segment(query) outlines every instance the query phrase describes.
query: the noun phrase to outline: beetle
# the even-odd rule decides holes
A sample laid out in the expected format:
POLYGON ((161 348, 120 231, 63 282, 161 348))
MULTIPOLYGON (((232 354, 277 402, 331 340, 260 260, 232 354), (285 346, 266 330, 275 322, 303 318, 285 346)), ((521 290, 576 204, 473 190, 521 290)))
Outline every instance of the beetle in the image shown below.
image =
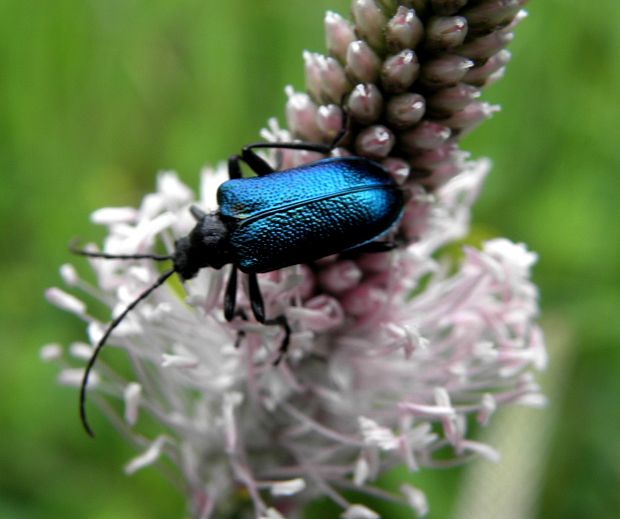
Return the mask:
POLYGON ((231 156, 228 161, 228 180, 220 185, 217 192, 218 210, 209 214, 192 205, 189 210, 197 222, 189 234, 175 241, 174 253, 170 255, 142 254, 118 255, 71 248, 74 253, 94 258, 172 260, 172 268, 164 272, 111 322, 96 346, 84 372, 80 390, 80 420, 89 436, 94 436, 86 417, 86 391, 89 375, 102 348, 112 332, 131 310, 176 272, 183 282, 195 277, 200 269, 207 267, 219 269, 228 264, 232 265, 224 295, 224 317, 229 322, 236 317, 247 318, 244 312, 236 309, 238 271, 247 274, 250 306, 257 322, 267 325, 280 325, 285 332, 276 364, 288 348, 291 330, 284 315, 267 319, 256 274, 304 263, 309 263, 329 255, 345 252, 384 252, 394 247, 395 243, 377 240, 389 232, 401 218, 404 208, 404 194, 383 166, 367 158, 356 156, 326 158, 289 169, 276 171, 255 150, 262 148, 304 150, 329 155, 345 133, 344 126, 330 145, 295 142, 254 143, 243 147, 240 155, 231 156), (245 163, 257 176, 247 178, 242 177, 241 162, 245 163))

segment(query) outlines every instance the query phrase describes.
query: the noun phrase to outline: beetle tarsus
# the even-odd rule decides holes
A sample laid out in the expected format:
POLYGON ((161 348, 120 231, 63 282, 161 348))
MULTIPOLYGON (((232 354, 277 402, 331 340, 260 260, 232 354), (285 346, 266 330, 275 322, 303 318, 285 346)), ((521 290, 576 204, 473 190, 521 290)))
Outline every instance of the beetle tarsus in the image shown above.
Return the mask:
MULTIPOLYGON (((237 332, 235 341, 234 345, 235 349, 238 349, 246 335, 246 331, 242 329, 238 329, 237 332)), ((246 312, 242 309, 237 309, 234 314, 234 317, 238 317, 244 321, 248 321, 248 317, 246 312)))
POLYGON ((290 343, 291 329, 287 319, 285 315, 281 315, 273 319, 267 320, 262 324, 269 325, 276 325, 282 327, 284 332, 284 336, 280 345, 277 356, 274 360, 273 363, 274 366, 278 365, 284 357, 288 351, 288 348, 290 343))

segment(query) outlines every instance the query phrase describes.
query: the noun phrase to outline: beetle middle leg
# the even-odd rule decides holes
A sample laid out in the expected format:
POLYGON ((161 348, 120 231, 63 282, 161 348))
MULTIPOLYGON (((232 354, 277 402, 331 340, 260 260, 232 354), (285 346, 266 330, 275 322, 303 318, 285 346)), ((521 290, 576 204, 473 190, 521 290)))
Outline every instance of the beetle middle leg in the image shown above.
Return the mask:
MULTIPOLYGON (((237 267, 233 265, 228 280, 224 300, 224 317, 229 322, 235 319, 235 317, 240 317, 244 322, 248 320, 247 315, 243 309, 237 309, 236 306, 237 284, 238 275, 237 271, 237 267)), ((235 342, 235 348, 238 348, 245 335, 245 330, 238 330, 235 342)))
POLYGON ((249 298, 253 313, 257 321, 264 325, 275 325, 279 326, 283 329, 284 335, 282 342, 279 349, 278 356, 274 362, 275 365, 280 362, 287 351, 290 342, 291 328, 285 315, 281 315, 275 318, 269 319, 265 317, 264 303, 258 282, 257 273, 248 273, 249 289, 249 298))
MULTIPOLYGON (((238 349, 246 335, 246 331, 243 329, 238 329, 237 334, 234 345, 235 349, 238 349)), ((234 316, 239 318, 243 321, 248 321, 248 317, 246 312, 242 309, 236 309, 234 316)))
MULTIPOLYGON (((270 319, 266 319, 263 299, 258 282, 256 273, 248 273, 249 291, 249 299, 253 314, 257 322, 267 326, 279 326, 283 329, 284 335, 277 357, 273 364, 278 364, 286 353, 290 342, 291 328, 285 316, 281 315, 275 318, 270 319)), ((224 315, 226 320, 230 322, 238 316, 246 322, 248 318, 244 310, 236 308, 236 300, 238 276, 238 269, 233 264, 229 277, 225 293, 224 302, 224 315)), ((237 336, 235 343, 235 347, 239 346, 245 335, 244 330, 239 330, 237 336)))

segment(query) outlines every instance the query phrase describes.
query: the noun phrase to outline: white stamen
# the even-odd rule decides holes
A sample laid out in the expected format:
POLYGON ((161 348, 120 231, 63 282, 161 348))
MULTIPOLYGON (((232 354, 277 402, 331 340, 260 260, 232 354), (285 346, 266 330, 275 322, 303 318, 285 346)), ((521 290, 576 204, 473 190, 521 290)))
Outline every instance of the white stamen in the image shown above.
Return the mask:
POLYGON ((68 264, 63 264, 60 268, 60 274, 64 282, 69 286, 73 286, 78 283, 79 277, 73 265, 66 263, 68 264))
POLYGON ((366 506, 357 504, 353 504, 346 509, 346 511, 340 516, 344 519, 379 519, 380 517, 378 514, 366 506))
POLYGON ((487 425, 492 415, 495 411, 497 407, 497 402, 493 395, 489 393, 485 393, 482 398, 481 407, 480 411, 477 417, 478 422, 482 425, 487 425))
POLYGON ((62 357, 62 352, 63 354, 62 348, 59 344, 55 343, 50 343, 52 344, 47 344, 41 347, 39 354, 40 358, 45 362, 51 362, 56 360, 62 357))
POLYGON ((156 438, 142 454, 134 458, 124 466, 124 471, 128 476, 139 470, 156 462, 162 454, 163 448, 168 440, 165 436, 161 435, 156 438))
MULTIPOLYGON (((66 368, 59 373, 57 380, 59 384, 68 386, 77 387, 81 386, 84 374, 84 369, 80 368, 66 368)), ((96 387, 99 383, 99 376, 95 371, 91 371, 88 382, 88 387, 96 387)))
POLYGON ((133 223, 137 220, 138 213, 135 208, 127 207, 105 207, 107 208, 102 208, 95 211, 91 214, 91 222, 102 225, 112 225, 122 223, 133 223))
POLYGON ((395 450, 398 446, 398 438, 387 428, 379 426, 374 420, 362 416, 357 419, 366 444, 378 447, 383 450, 395 450))
POLYGON ((58 288, 54 287, 46 290, 45 294, 48 301, 59 308, 79 316, 84 316, 86 311, 86 306, 82 301, 58 288))
POLYGON ((429 507, 427 499, 424 493, 419 489, 408 484, 403 484, 400 488, 401 493, 404 495, 410 507, 414 510, 418 517, 424 517, 429 511, 429 507))
POLYGON ((355 485, 360 486, 364 484, 368 478, 370 471, 368 461, 363 457, 359 457, 355 465, 353 479, 355 485))
POLYGON ((70 345, 69 351, 71 355, 77 359, 88 361, 92 356, 94 350, 91 345, 80 342, 75 342, 70 345))
POLYGON ((201 363, 195 357, 170 354, 165 354, 165 352, 162 356, 161 366, 165 368, 172 367, 176 368, 193 369, 198 367, 201 363))
POLYGON ((130 426, 134 426, 138 419, 140 405, 142 397, 142 386, 139 384, 134 382, 127 385, 123 393, 125 405, 124 416, 125 420, 130 426))
POLYGON ((500 460, 500 454, 494 449, 488 445, 470 440, 464 440, 460 442, 459 447, 464 450, 475 452, 485 458, 489 461, 498 463, 500 460))
POLYGON ((306 485, 304 478, 296 478, 287 481, 283 481, 275 483, 271 486, 271 494, 276 497, 281 496, 291 496, 300 492, 305 489, 306 485))
POLYGON ((272 508, 269 508, 265 510, 265 515, 261 515, 258 519, 286 519, 283 515, 279 513, 276 509, 272 508))
POLYGON ((171 204, 180 205, 189 203, 193 198, 193 193, 188 187, 179 180, 177 174, 172 171, 165 171, 160 173, 159 174, 157 180, 157 189, 171 204))

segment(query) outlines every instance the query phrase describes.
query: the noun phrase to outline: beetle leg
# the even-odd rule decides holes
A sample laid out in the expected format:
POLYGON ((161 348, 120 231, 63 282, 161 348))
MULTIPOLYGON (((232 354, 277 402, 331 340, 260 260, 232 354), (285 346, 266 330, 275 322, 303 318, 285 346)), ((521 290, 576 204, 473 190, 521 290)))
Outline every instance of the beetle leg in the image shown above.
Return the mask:
POLYGON ((233 265, 230 273, 226 289, 224 300, 224 316, 227 321, 231 321, 234 319, 235 315, 237 288, 237 267, 233 265))
POLYGON ((278 355, 274 362, 274 366, 280 362, 287 351, 290 341, 291 329, 285 316, 281 315, 272 319, 265 319, 264 303, 257 280, 257 275, 253 273, 248 274, 249 288, 249 297, 253 313, 257 321, 266 326, 275 325, 282 327, 284 332, 284 336, 278 352, 278 355))
POLYGON ((284 332, 284 336, 282 342, 278 351, 278 355, 272 364, 278 365, 287 352, 290 341, 291 329, 287 319, 284 315, 281 315, 276 318, 267 320, 262 324, 269 325, 276 325, 281 326, 284 332))
POLYGON ((261 323, 265 323, 265 315, 264 304, 260 288, 258 284, 257 277, 256 273, 248 273, 249 291, 249 298, 253 313, 257 321, 261 323))
MULTIPOLYGON (((258 149, 283 149, 302 150, 320 153, 326 155, 330 155, 344 137, 348 131, 349 124, 348 112, 343 108, 345 95, 343 97, 341 105, 343 115, 341 127, 329 145, 301 142, 263 142, 250 144, 242 147, 241 158, 258 176, 263 176, 274 172, 274 169, 261 157, 252 150, 258 149)), ((239 170, 238 161, 239 157, 235 156, 237 160, 236 171, 239 170)), ((229 159, 229 175, 231 175, 231 163, 229 159)), ((241 178, 240 172, 235 178, 241 178)))
POLYGON ((311 151, 326 155, 330 154, 333 148, 327 145, 298 142, 289 143, 281 142, 273 143, 255 143, 243 147, 242 152, 242 158, 255 173, 259 176, 267 175, 274 172, 274 169, 261 157, 252 150, 257 149, 287 149, 311 151))
POLYGON ((242 153, 241 157, 252 170, 255 173, 259 176, 263 176, 274 172, 274 170, 267 162, 267 161, 252 151, 252 148, 257 147, 255 143, 254 145, 250 145, 242 147, 242 153))
POLYGON ((398 234, 393 236, 387 241, 382 241, 380 240, 367 243, 346 250, 340 255, 355 255, 367 253, 379 253, 388 252, 406 244, 406 241, 403 236, 398 234))
POLYGON ((228 173, 229 179, 237 179, 242 178, 242 174, 239 162, 241 158, 237 155, 234 155, 228 158, 228 173))
MULTIPOLYGON (((246 334, 245 330, 239 329, 237 332, 237 336, 234 345, 235 349, 239 348, 243 339, 245 338, 246 334)), ((234 316, 240 318, 244 321, 249 321, 246 312, 242 309, 236 309, 234 316)))
POLYGON ((387 242, 385 241, 377 241, 364 244, 360 246, 356 247, 343 251, 343 255, 350 253, 357 255, 357 254, 370 253, 379 253, 388 252, 398 247, 399 246, 398 242, 394 241, 387 242))

